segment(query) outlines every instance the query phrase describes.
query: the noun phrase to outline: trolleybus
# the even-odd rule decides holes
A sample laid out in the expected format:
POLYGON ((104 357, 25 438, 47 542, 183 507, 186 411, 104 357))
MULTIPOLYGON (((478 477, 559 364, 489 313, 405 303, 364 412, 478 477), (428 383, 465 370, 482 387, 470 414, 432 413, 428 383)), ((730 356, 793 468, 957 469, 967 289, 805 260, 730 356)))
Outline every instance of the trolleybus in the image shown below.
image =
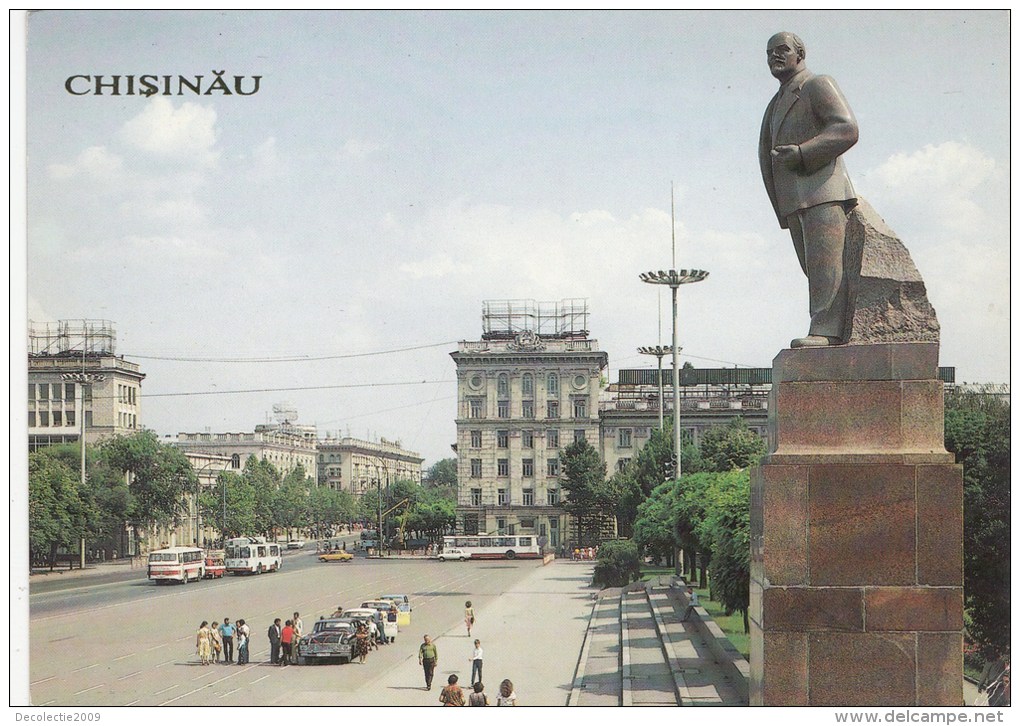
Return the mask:
POLYGON ((458 535, 443 537, 443 550, 437 557, 441 560, 448 559, 444 554, 454 550, 459 551, 453 559, 488 559, 539 558, 541 555, 536 536, 508 535, 458 535))

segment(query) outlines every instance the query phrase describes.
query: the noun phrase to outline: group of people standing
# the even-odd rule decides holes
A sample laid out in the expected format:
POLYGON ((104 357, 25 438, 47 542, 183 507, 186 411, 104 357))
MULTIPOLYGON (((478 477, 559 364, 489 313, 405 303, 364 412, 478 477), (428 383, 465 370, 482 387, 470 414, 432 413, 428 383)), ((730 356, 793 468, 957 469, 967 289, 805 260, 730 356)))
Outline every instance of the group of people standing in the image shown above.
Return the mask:
POLYGON ((297 644, 303 634, 304 626, 299 613, 295 612, 292 619, 287 619, 281 626, 281 618, 275 618, 267 633, 270 645, 271 664, 282 666, 297 662, 297 644))
MULTIPOLYGON (((464 691, 458 683, 459 677, 455 674, 449 675, 447 684, 440 693, 439 702, 446 706, 486 706, 491 705, 482 680, 484 654, 480 639, 475 638, 471 655, 468 659, 472 666, 471 677, 471 693, 465 698, 464 691)), ((419 649, 419 664, 423 666, 425 681, 425 690, 431 690, 434 673, 438 662, 438 649, 427 633, 419 649)), ((513 684, 509 679, 504 679, 500 685, 495 706, 517 706, 517 698, 513 684)), ((465 605, 464 620, 468 636, 471 637, 471 629, 475 622, 475 615, 471 601, 467 601, 465 605)))
POLYGON ((593 560, 597 557, 598 549, 597 547, 578 548, 576 547, 572 550, 571 559, 577 561, 593 560))
POLYGON ((196 646, 201 665, 208 665, 214 663, 233 664, 235 640, 237 647, 237 665, 243 665, 249 663, 249 652, 250 630, 244 619, 238 619, 236 625, 231 623, 229 617, 224 617, 222 624, 214 620, 210 626, 209 621, 202 621, 196 636, 196 646))

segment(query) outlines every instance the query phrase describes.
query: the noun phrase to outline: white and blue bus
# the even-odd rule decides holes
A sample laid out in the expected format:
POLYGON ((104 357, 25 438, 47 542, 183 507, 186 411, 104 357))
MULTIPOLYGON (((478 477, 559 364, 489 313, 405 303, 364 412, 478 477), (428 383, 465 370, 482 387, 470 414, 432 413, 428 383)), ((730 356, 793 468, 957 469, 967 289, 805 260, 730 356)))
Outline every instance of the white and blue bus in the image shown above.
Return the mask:
POLYGON ((541 557, 540 547, 536 536, 528 535, 458 535, 443 537, 443 549, 437 557, 441 560, 450 559, 532 559, 541 557))
POLYGON ((259 574, 278 571, 282 565, 281 547, 275 542, 267 542, 264 537, 240 537, 227 540, 225 544, 225 559, 226 571, 235 574, 259 574))

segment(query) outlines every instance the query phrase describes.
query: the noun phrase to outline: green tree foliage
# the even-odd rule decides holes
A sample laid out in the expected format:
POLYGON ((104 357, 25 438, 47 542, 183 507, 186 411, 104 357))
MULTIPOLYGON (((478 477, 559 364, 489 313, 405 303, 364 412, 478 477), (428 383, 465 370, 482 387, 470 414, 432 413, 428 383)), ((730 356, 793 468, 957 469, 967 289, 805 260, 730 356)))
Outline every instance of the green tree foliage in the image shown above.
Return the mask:
POLYGON ((286 532, 289 541, 290 530, 307 526, 309 519, 308 505, 309 501, 309 493, 314 486, 314 481, 307 476, 303 467, 299 464, 296 468, 283 477, 279 486, 272 497, 273 527, 282 529, 286 532))
POLYGON ((699 539, 711 554, 710 567, 713 598, 720 602, 728 615, 738 610, 743 615, 745 632, 748 632, 748 618, 750 571, 750 524, 749 520, 750 496, 749 473, 745 468, 727 472, 708 475, 714 478, 705 493, 708 503, 705 507, 704 519, 697 528, 699 539))
POLYGON ((598 544, 603 531, 613 515, 618 501, 618 492, 606 481, 605 466, 596 449, 584 439, 569 445, 561 454, 561 485, 565 492, 563 508, 576 519, 579 545, 587 547, 598 544))
POLYGON ((596 566, 593 575, 593 584, 597 587, 623 587, 640 578, 640 558, 637 544, 630 540, 610 540, 602 543, 599 547, 596 566))
POLYGON ((215 489, 202 492, 199 500, 203 513, 203 522, 212 523, 228 538, 243 536, 250 536, 264 533, 257 525, 255 510, 256 499, 253 485, 247 477, 233 472, 223 471, 218 474, 215 489))
POLYGON ((648 498, 638 506, 638 516, 634 526, 633 539, 645 554, 671 562, 675 549, 679 546, 676 530, 676 482, 668 481, 657 486, 648 498))
POLYGON ((725 426, 714 426, 707 430, 703 436, 700 445, 701 470, 723 472, 755 465, 766 452, 766 444, 759 435, 749 429, 745 421, 738 417, 725 426))
MULTIPOLYGON (((282 480, 280 473, 273 464, 264 459, 259 459, 252 455, 247 460, 241 477, 252 487, 252 499, 251 503, 253 519, 252 530, 240 534, 256 534, 272 537, 272 530, 275 525, 274 507, 276 495, 282 480)), ((231 515, 228 506, 228 526, 231 515)), ((237 512, 237 518, 246 516, 237 512)))
POLYGON ((457 487, 457 458, 447 458, 438 461, 428 469, 425 478, 426 486, 449 487, 457 487))
POLYGON ((155 433, 147 429, 127 436, 116 436, 103 442, 100 447, 99 456, 102 461, 114 470, 127 474, 132 498, 132 514, 134 518, 159 526, 176 526, 186 513, 184 494, 195 489, 197 479, 188 459, 179 449, 159 441, 155 433))
POLYGON ((972 638, 979 644, 986 659, 991 660, 1007 652, 1010 644, 1010 535, 1011 531, 1010 454, 1010 404, 996 396, 954 392, 945 398, 945 446, 964 467, 964 578, 965 602, 968 630, 972 638))
POLYGON ((38 554, 45 553, 52 565, 58 550, 63 547, 77 551, 81 538, 87 534, 90 520, 95 516, 95 511, 90 497, 80 487, 80 473, 66 463, 58 453, 44 449, 29 454, 29 534, 30 550, 38 554))

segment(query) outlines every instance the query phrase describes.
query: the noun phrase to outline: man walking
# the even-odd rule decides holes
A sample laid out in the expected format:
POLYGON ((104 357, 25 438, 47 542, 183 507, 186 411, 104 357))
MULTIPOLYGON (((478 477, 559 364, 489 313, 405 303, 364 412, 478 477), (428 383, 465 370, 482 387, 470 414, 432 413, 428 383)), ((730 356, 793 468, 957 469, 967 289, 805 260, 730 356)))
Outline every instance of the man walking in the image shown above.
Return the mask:
POLYGON ((472 665, 471 678, 470 683, 473 685, 482 681, 483 653, 479 639, 474 639, 474 649, 472 655, 469 659, 472 665))
POLYGON ((281 646, 282 631, 280 618, 276 618, 273 623, 269 628, 267 634, 270 641, 271 663, 275 665, 279 663, 281 646))
POLYGON ((249 647, 250 629, 243 618, 237 621, 238 658, 237 663, 243 665, 249 663, 249 647))
POLYGON ((423 666, 426 688, 426 690, 431 690, 432 681, 435 669, 438 662, 438 652, 436 647, 432 642, 429 635, 424 635, 424 641, 419 650, 419 664, 423 666))
POLYGON ((231 624, 229 618, 224 617, 223 622, 219 627, 219 631, 223 642, 224 660, 225 665, 233 663, 233 644, 234 640, 235 626, 231 624))

